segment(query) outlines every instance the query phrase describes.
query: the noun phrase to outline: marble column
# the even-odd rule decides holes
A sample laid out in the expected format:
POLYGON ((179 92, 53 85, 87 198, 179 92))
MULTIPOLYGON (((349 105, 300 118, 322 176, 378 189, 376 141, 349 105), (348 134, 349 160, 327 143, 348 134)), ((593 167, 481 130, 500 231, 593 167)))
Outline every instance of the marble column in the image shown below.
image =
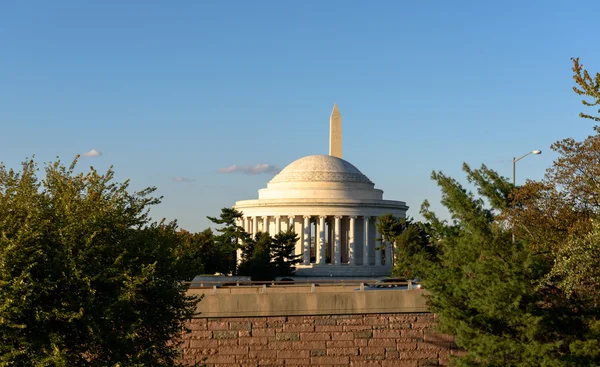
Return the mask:
POLYGON ((269 233, 268 222, 268 216, 263 216, 262 232, 265 233, 269 233))
POLYGON ((252 217, 252 237, 256 237, 256 233, 258 232, 258 218, 259 217, 256 216, 252 217))
POLYGON ((249 217, 248 219, 248 217, 244 217, 244 221, 243 225, 244 231, 247 231, 245 232, 250 233, 249 217))
POLYGON ((328 217, 327 220, 327 245, 326 254, 329 253, 330 263, 330 264, 334 264, 335 262, 334 251, 334 218, 332 217, 328 217))
POLYGON ((278 215, 274 217, 275 219, 275 224, 274 235, 276 235, 280 233, 281 231, 281 225, 280 216, 278 215))
MULTIPOLYGON (((319 264, 320 262, 320 258, 319 237, 319 224, 318 220, 315 219, 314 224, 314 232, 312 232, 312 219, 311 222, 311 247, 313 246, 312 239, 314 235, 314 248, 315 260, 315 264, 319 264)), ((311 250, 312 252, 312 247, 311 250)))
MULTIPOLYGON (((303 255, 302 233, 300 233, 297 240, 294 253, 296 255, 303 255)), ((293 230, 295 234, 296 232, 294 219, 295 221, 295 216, 291 214, 289 215, 288 216, 288 230, 293 230)))
POLYGON ((335 221, 334 238, 335 240, 334 245, 335 261, 335 265, 340 265, 341 263, 341 216, 335 216, 335 221))
POLYGON ((364 236, 363 257, 363 266, 368 266, 369 264, 369 251, 371 244, 370 234, 369 230, 370 218, 369 216, 364 216, 364 236))
POLYGON ((392 244, 390 241, 386 241, 385 256, 385 265, 387 266, 391 266, 392 262, 392 244))
POLYGON ((356 265, 356 251, 355 244, 356 246, 355 237, 355 224, 356 216, 350 216, 349 227, 349 236, 348 241, 349 247, 348 245, 349 255, 349 264, 352 265, 356 265))
POLYGON ((310 263, 310 216, 303 216, 304 220, 303 225, 303 251, 304 249, 303 258, 303 264, 305 265, 309 265, 310 263))
POLYGON ((325 232, 325 222, 326 216, 319 216, 319 255, 320 253, 319 264, 321 265, 325 265, 326 261, 326 253, 325 232))
MULTIPOLYGON (((242 245, 242 240, 240 239, 238 239, 238 246, 236 249, 236 264, 239 264, 241 261, 242 255, 242 251, 240 247, 238 247, 242 245)), ((242 227, 242 225, 245 231, 245 226, 246 222, 245 218, 238 218, 236 221, 236 225, 240 227, 242 227)))
POLYGON ((375 226, 375 247, 374 245, 375 251, 375 265, 382 265, 382 250, 381 248, 383 244, 383 241, 378 240, 381 236, 377 228, 377 226, 375 226))

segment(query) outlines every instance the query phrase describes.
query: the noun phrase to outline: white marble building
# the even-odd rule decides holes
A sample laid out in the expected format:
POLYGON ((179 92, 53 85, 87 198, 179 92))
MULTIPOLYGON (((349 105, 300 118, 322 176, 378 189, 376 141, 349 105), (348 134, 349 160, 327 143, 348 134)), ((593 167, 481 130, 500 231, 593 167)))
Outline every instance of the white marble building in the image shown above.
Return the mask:
MULTIPOLYGON (((390 261, 384 262, 380 242, 375 223, 378 216, 389 213, 397 217, 404 217, 408 208, 403 201, 383 200, 383 191, 375 188, 373 183, 352 164, 342 159, 341 118, 337 106, 334 106, 330 123, 330 155, 313 155, 301 158, 288 165, 268 183, 266 188, 259 190, 257 200, 237 201, 234 208, 244 213, 240 224, 248 233, 267 232, 273 235, 291 228, 300 236, 296 248, 296 254, 302 254, 303 263, 297 267, 297 276, 384 276, 390 274, 390 261)), ((384 258, 390 259, 389 252, 384 258)))

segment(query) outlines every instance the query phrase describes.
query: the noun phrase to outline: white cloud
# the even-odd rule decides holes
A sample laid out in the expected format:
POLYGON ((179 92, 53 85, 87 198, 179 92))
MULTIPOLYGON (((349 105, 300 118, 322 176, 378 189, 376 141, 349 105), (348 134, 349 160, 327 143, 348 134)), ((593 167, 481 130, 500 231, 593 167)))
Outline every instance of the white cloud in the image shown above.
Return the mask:
POLYGON ((191 178, 185 177, 178 176, 180 177, 174 177, 173 181, 178 182, 193 182, 197 180, 191 178))
POLYGON ((83 153, 83 156, 88 157, 96 157, 102 155, 102 153, 101 152, 96 150, 97 149, 91 149, 90 151, 83 153))
POLYGON ((223 173, 232 173, 255 174, 260 174, 264 173, 269 174, 277 173, 281 170, 274 165, 266 164, 258 164, 254 165, 250 165, 242 166, 234 165, 227 167, 222 168, 217 171, 223 173))

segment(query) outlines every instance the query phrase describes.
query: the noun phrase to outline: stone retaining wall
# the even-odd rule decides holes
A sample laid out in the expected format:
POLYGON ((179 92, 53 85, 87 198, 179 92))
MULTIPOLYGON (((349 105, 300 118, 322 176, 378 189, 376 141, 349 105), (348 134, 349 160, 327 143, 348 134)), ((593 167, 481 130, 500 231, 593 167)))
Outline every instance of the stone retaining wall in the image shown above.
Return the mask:
POLYGON ((184 335, 182 364, 188 365, 201 361, 208 366, 329 366, 333 365, 348 366, 392 366, 407 367, 447 365, 451 355, 460 353, 453 343, 453 337, 433 332, 435 315, 428 313, 396 313, 392 314, 334 315, 224 318, 197 318, 189 322, 190 333, 184 335))

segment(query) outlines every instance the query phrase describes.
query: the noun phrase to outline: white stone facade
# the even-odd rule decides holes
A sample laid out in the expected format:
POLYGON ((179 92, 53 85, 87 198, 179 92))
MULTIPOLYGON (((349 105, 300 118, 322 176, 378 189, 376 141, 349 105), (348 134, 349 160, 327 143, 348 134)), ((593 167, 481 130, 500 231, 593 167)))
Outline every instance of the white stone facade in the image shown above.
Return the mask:
MULTIPOLYGON (((408 208, 403 201, 383 200, 383 191, 375 188, 373 183, 354 166, 341 158, 327 155, 315 155, 302 158, 293 162, 284 169, 267 184, 267 188, 259 190, 259 199, 239 201, 233 207, 243 213, 243 218, 239 223, 248 233, 267 232, 272 235, 292 228, 299 236, 295 254, 302 254, 303 263, 297 267, 296 276, 383 276, 390 274, 389 261, 382 263, 381 245, 376 227, 377 216, 390 213, 397 217, 404 217, 408 208)), ((387 253, 385 259, 390 259, 391 254, 387 253)))

